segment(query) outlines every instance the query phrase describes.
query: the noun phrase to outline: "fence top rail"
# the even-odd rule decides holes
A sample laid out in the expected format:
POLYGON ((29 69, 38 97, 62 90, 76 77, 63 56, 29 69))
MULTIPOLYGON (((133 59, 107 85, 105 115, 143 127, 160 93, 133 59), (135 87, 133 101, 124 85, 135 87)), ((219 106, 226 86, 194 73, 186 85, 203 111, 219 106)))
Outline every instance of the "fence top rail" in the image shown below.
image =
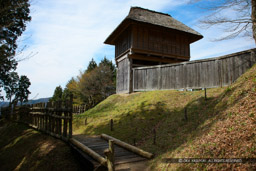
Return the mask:
POLYGON ((73 109, 69 107, 65 108, 61 107, 63 108, 59 108, 55 107, 56 108, 52 107, 48 108, 50 107, 32 107, 29 109, 34 110, 43 110, 58 111, 63 111, 63 112, 67 111, 71 111, 73 109))
POLYGON ((73 104, 72 105, 70 100, 58 100, 60 101, 49 102, 51 101, 46 102, 42 102, 29 105, 29 106, 34 107, 54 107, 58 106, 56 107, 63 106, 72 106, 73 104))
POLYGON ((141 67, 133 68, 133 70, 140 70, 147 69, 160 68, 174 66, 184 65, 196 63, 205 62, 211 61, 220 60, 233 57, 239 55, 253 52, 256 52, 256 48, 252 48, 254 49, 251 49, 243 51, 230 54, 218 57, 216 57, 204 59, 195 60, 178 63, 170 64, 159 65, 151 66, 145 66, 141 67))
POLYGON ((35 115, 36 117, 36 115, 41 116, 48 116, 61 119, 71 119, 71 117, 69 116, 61 116, 53 114, 46 114, 42 112, 33 112, 29 114, 33 116, 35 115))

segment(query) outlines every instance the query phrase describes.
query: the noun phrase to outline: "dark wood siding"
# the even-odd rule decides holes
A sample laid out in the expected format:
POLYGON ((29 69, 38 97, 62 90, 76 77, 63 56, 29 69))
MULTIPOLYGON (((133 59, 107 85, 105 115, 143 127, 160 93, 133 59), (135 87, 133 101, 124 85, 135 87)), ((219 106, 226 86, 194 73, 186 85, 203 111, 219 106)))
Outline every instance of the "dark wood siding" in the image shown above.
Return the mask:
POLYGON ((189 41, 187 36, 177 31, 169 31, 158 29, 153 28, 153 27, 138 25, 134 25, 132 29, 132 47, 135 49, 144 50, 146 54, 150 54, 150 52, 161 54, 162 56, 166 55, 170 56, 171 55, 178 56, 186 58, 190 58, 189 47, 189 41))
POLYGON ((122 33, 119 37, 116 42, 115 49, 115 57, 117 57, 121 55, 126 51, 131 48, 131 31, 132 30, 128 29, 122 33))

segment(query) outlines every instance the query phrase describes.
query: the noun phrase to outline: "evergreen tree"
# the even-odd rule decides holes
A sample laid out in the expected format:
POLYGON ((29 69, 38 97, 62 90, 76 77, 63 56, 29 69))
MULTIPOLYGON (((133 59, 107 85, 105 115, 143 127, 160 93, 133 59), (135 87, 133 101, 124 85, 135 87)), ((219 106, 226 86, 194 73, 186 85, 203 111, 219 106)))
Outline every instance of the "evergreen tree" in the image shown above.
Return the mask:
POLYGON ((68 88, 65 88, 62 94, 62 99, 63 101, 67 101, 70 100, 70 95, 71 97, 72 93, 68 88))
POLYGON ((10 72, 12 73, 8 74, 8 76, 6 80, 5 81, 4 89, 6 93, 6 97, 9 101, 11 105, 12 102, 12 97, 16 94, 18 87, 19 76, 18 75, 16 72, 10 72))
POLYGON ((0 17, 1 15, 0 22, 0 41, 1 39, 0 49, 1 57, 6 58, 15 55, 15 51, 17 47, 16 41, 18 37, 22 34, 26 27, 26 22, 30 21, 32 19, 29 15, 30 12, 29 5, 30 7, 29 0, 0 0, 0 17))
MULTIPOLYGON (((0 100, 4 100, 4 98, 1 94, 2 90, 0 88, 0 100)), ((1 87, 1 86, 0 85, 0 87, 1 87)))
POLYGON ((27 102, 28 101, 28 97, 31 92, 28 89, 31 84, 29 79, 28 77, 23 75, 23 76, 20 77, 18 84, 17 91, 15 93, 15 98, 18 102, 19 100, 22 106, 23 102, 27 102))
POLYGON ((102 66, 108 66, 112 72, 112 79, 115 84, 116 80, 116 68, 114 64, 113 65, 112 61, 107 59, 106 56, 101 60, 100 64, 99 62, 99 66, 100 66, 104 65, 102 66))
POLYGON ((97 67, 97 63, 95 62, 93 58, 92 59, 91 61, 90 61, 88 66, 85 72, 87 73, 90 72, 97 67))
POLYGON ((53 96, 50 100, 52 102, 61 101, 62 99, 62 97, 63 91, 61 86, 57 86, 55 89, 53 96))
MULTIPOLYGON (((26 23, 32 19, 29 15, 30 11, 29 9, 30 3, 29 5, 29 0, 0 0, 0 89, 7 85, 7 89, 9 96, 8 97, 9 99, 11 95, 10 92, 11 91, 8 87, 13 83, 7 82, 10 78, 10 76, 15 76, 11 73, 15 71, 17 66, 17 62, 14 57, 15 56, 15 52, 17 48, 17 42, 16 44, 17 39, 22 33, 25 29, 26 27, 26 23)), ((0 97, 2 97, 1 94, 0 97)))

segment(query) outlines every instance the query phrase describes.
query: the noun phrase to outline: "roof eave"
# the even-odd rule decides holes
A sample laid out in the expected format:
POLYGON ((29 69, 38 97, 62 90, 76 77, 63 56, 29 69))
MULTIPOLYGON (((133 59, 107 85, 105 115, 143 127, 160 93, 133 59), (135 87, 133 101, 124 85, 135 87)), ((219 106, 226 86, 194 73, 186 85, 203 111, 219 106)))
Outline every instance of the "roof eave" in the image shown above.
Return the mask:
POLYGON ((115 29, 107 38, 104 42, 104 44, 115 45, 114 43, 116 38, 119 36, 117 35, 120 35, 129 24, 129 20, 130 20, 129 18, 125 18, 115 29), (124 29, 121 28, 123 27, 124 29))
POLYGON ((115 45, 115 41, 118 36, 119 35, 128 27, 131 22, 132 21, 136 22, 141 23, 157 26, 172 30, 177 30, 177 31, 186 33, 190 35, 191 35, 190 43, 192 43, 199 40, 203 38, 204 37, 200 34, 199 33, 197 34, 192 33, 176 29, 163 26, 146 22, 136 20, 129 18, 126 17, 115 29, 108 37, 104 42, 104 44, 115 45), (123 30, 122 28, 123 26, 123 30))
POLYGON ((201 35, 195 35, 195 33, 190 41, 190 44, 195 42, 203 38, 203 36, 201 35))

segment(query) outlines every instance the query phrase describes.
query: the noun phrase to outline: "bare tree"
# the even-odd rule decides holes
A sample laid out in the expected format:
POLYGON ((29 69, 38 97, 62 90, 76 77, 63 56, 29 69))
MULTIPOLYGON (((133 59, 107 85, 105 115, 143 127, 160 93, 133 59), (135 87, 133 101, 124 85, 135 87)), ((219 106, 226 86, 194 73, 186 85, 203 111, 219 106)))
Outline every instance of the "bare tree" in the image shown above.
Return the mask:
POLYGON ((253 33, 253 37, 256 43, 256 0, 251 0, 251 12, 252 10, 251 14, 252 26, 253 33))
POLYGON ((254 39, 256 43, 256 0, 220 0, 222 1, 214 0, 191 0, 192 4, 193 3, 203 2, 201 6, 203 8, 210 11, 210 14, 202 20, 200 20, 201 26, 204 28, 209 28, 216 25, 220 25, 223 27, 223 31, 227 33, 228 34, 224 36, 216 39, 216 40, 220 40, 231 39, 238 36, 249 36, 254 38, 254 39))

